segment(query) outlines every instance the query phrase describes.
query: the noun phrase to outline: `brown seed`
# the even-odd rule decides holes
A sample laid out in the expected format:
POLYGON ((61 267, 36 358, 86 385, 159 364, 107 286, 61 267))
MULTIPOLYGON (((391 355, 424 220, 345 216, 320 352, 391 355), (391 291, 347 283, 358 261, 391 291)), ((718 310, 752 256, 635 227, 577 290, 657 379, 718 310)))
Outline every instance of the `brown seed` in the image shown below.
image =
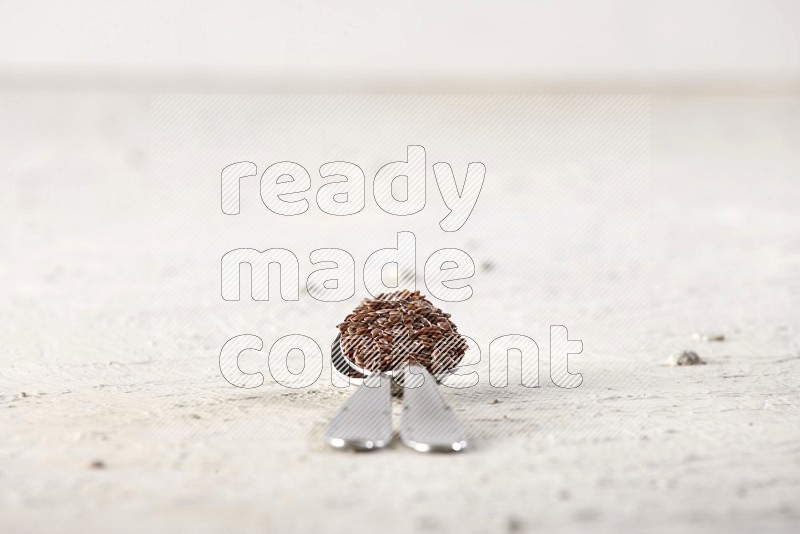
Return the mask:
POLYGON ((342 349, 347 357, 357 365, 372 371, 390 369, 411 360, 416 360, 430 369, 441 370, 452 368, 460 362, 467 347, 465 340, 456 333, 457 329, 447 314, 435 306, 417 291, 413 292, 405 291, 380 295, 373 299, 365 299, 338 327, 342 335, 342 349))

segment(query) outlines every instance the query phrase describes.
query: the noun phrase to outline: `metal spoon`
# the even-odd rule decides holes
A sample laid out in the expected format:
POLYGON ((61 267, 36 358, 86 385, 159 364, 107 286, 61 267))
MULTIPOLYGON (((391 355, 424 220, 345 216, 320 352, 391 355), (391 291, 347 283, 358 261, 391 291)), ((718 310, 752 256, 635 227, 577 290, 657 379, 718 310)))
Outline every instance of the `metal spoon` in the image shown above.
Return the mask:
POLYGON ((334 369, 341 375, 361 385, 331 422, 326 433, 327 442, 336 447, 346 447, 358 449, 377 448, 388 445, 391 438, 391 401, 389 391, 396 397, 403 397, 403 408, 400 435, 403 444, 420 452, 462 452, 467 446, 467 439, 463 428, 441 395, 436 385, 437 379, 421 365, 413 363, 383 373, 373 373, 360 368, 348 359, 342 350, 339 335, 333 343, 331 356, 334 369), (382 393, 368 392, 361 390, 375 390, 373 379, 378 376, 382 393), (386 439, 387 425, 390 438, 386 439))
POLYGON ((466 433, 450 407, 445 401, 438 389, 434 378, 425 367, 417 363, 411 363, 408 367, 408 373, 403 398, 403 408, 400 433, 403 444, 419 452, 459 452, 465 450, 467 446, 466 433))
POLYGON ((380 449, 389 445, 393 436, 391 414, 391 379, 384 373, 377 373, 367 377, 357 390, 345 403, 338 413, 331 421, 325 433, 325 440, 333 447, 360 451, 380 449))

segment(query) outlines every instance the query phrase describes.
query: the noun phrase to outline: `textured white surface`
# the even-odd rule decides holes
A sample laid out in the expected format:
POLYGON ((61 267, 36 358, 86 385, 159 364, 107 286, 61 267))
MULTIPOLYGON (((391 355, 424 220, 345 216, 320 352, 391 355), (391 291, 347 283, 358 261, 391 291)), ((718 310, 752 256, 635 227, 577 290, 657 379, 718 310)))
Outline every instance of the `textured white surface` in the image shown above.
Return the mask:
MULTIPOLYGON (((540 299, 508 316, 503 297, 519 289, 502 258, 476 282, 475 311, 454 319, 484 344, 494 336, 526 327, 538 340, 561 311, 558 304, 558 272, 577 277, 572 289, 597 278, 612 298, 588 308, 575 337, 584 340, 584 353, 574 361, 585 381, 576 391, 556 388, 542 370, 542 387, 524 395, 516 388, 444 392, 475 440, 475 449, 464 455, 430 457, 397 447, 375 454, 344 454, 324 447, 321 431, 349 393, 324 382, 307 390, 288 390, 270 383, 251 391, 234 388, 221 379, 216 358, 224 336, 252 330, 269 341, 292 325, 323 341, 332 325, 316 323, 342 317, 352 303, 324 310, 242 304, 225 308, 217 297, 219 255, 201 247, 209 235, 188 231, 200 220, 177 208, 173 219, 152 220, 161 200, 152 196, 149 98, 145 96, 3 94, 0 98, 0 153, 4 189, 0 202, 3 297, 0 306, 0 522, 4 532, 117 531, 121 532, 418 531, 488 532, 797 531, 800 521, 800 315, 797 305, 800 294, 800 98, 656 99, 652 106, 648 238, 620 262, 563 267, 546 248, 531 253, 546 282, 529 290, 540 299), (689 368, 665 365, 670 353, 695 349, 708 364, 689 368), (164 255, 176 220, 188 242, 164 255), (725 334, 723 343, 693 340, 694 332, 725 334)), ((508 220, 484 216, 485 231, 469 247, 481 261, 482 238, 500 232, 508 220)), ((217 196, 193 211, 213 217, 217 196)), ((358 148, 330 155, 359 161, 358 148)), ((292 234, 314 240, 314 224, 292 234)), ((252 246, 253 228, 241 246, 252 246)))

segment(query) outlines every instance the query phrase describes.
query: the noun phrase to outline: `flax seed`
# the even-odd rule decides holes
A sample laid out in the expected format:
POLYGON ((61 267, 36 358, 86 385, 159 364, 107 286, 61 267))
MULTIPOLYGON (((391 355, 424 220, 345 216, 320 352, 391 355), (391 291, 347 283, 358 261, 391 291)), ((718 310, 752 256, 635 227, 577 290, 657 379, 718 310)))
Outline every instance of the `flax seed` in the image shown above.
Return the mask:
POLYGON ((450 319, 450 315, 437 308, 418 291, 413 292, 405 291, 380 295, 373 299, 365 299, 338 327, 342 335, 342 349, 346 356, 357 365, 370 371, 386 371, 410 361, 415 361, 435 372, 455 367, 461 361, 467 348, 466 340, 457 333, 457 327, 450 319))

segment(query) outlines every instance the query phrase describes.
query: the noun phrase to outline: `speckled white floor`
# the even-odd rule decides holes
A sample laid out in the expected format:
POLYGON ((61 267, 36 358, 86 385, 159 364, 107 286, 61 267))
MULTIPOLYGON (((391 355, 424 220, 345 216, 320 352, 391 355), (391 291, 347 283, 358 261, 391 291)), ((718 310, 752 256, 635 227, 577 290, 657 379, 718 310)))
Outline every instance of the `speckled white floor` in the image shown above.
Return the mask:
MULTIPOLYGON (((576 196, 565 226, 578 232, 599 223, 596 241, 563 239, 564 204, 533 205, 544 195, 563 195, 540 180, 494 172, 488 159, 487 192, 464 234, 444 238, 435 226, 439 211, 413 224, 421 259, 445 242, 469 250, 479 265, 473 300, 452 308, 455 321, 485 349, 491 339, 506 333, 528 333, 542 346, 541 387, 444 391, 473 437, 475 449, 458 456, 425 456, 401 448, 359 456, 326 449, 320 438, 325 424, 349 393, 322 380, 309 389, 291 390, 270 382, 254 390, 236 389, 221 378, 217 358, 224 339, 249 331, 271 344, 278 335, 303 332, 325 345, 335 324, 356 302, 318 306, 305 295, 293 305, 220 301, 218 260, 227 249, 280 243, 296 250, 305 270, 308 250, 321 246, 351 247, 359 263, 370 251, 390 244, 398 223, 370 214, 342 222, 332 233, 329 219, 315 216, 276 229, 263 213, 228 226, 218 209, 217 174, 222 164, 253 157, 260 169, 277 158, 304 160, 312 171, 333 157, 362 163, 372 171, 404 149, 391 134, 348 130, 337 140, 334 128, 308 135, 317 159, 290 150, 303 145, 302 126, 244 121, 245 131, 201 162, 189 162, 149 136, 155 120, 148 95, 30 94, 0 94, 0 223, 0 274, 5 282, 0 307, 0 522, 3 532, 305 532, 420 531, 487 532, 797 531, 800 526, 800 192, 800 97, 658 97, 651 100, 649 163, 652 177, 625 199, 581 195, 581 183, 563 186, 576 196), (557 389, 547 377, 547 326, 563 322, 585 348, 569 365, 585 379, 575 390, 557 389), (669 368, 666 357, 680 349, 696 350, 708 365, 669 368), (274 132, 288 127, 288 139, 256 153, 254 131, 274 132), (725 334, 723 343, 693 340, 694 332, 725 334), (594 219, 598 208, 617 203, 619 211, 594 219), (162 185, 165 164, 176 181, 162 185)), ((403 105, 386 98, 380 120, 408 121, 394 133, 420 129, 426 149, 435 152, 449 135, 483 158, 479 145, 504 130, 502 118, 469 136, 422 114, 405 117, 403 105)), ((195 119, 211 132, 219 118, 199 107, 195 119)), ((493 147, 500 160, 513 162, 521 154, 493 147)), ((243 211, 260 209, 258 198, 243 198, 243 211)), ((243 360, 249 371, 264 370, 264 360, 243 360)), ((462 153, 445 154, 457 168, 462 153)))

